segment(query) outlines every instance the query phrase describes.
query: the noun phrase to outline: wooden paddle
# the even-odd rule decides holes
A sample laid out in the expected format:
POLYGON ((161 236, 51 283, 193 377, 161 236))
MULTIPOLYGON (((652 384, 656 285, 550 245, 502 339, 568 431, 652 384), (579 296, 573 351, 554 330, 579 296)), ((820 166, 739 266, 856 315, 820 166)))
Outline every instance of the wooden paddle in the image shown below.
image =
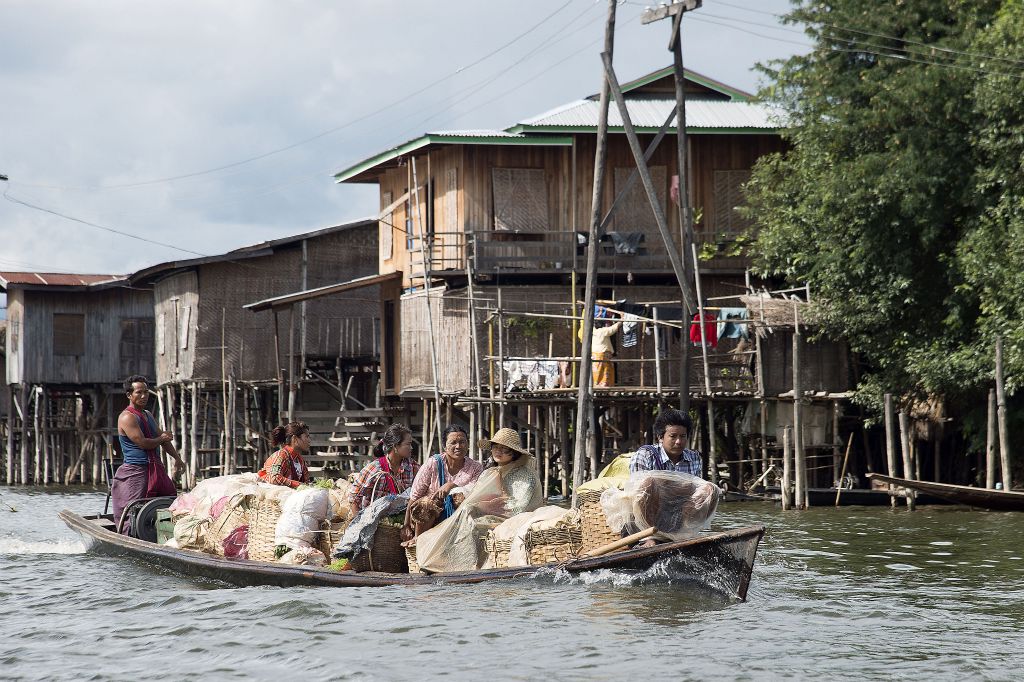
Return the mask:
POLYGON ((658 532, 657 529, 652 527, 591 550, 579 558, 589 558, 601 556, 653 536, 658 532))

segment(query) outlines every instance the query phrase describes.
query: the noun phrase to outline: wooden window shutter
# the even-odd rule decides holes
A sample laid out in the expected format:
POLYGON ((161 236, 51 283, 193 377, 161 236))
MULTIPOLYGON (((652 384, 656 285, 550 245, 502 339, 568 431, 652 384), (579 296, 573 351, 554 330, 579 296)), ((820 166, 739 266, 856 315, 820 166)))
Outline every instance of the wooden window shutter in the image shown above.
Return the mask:
POLYGON ((181 320, 181 324, 179 332, 179 345, 180 349, 188 349, 190 323, 191 307, 189 306, 183 306, 181 320))
POLYGON ((85 314, 69 314, 53 313, 53 355, 58 356, 77 356, 84 355, 85 335, 85 314))
POLYGON ((549 230, 546 172, 542 169, 492 168, 492 186, 494 209, 494 228, 500 230, 545 231, 549 230))
POLYGON ((165 355, 166 351, 165 340, 165 335, 166 313, 162 312, 158 314, 155 335, 157 349, 158 355, 165 355))
MULTIPOLYGON (((648 241, 658 245, 661 239, 654 213, 642 183, 638 178, 634 183, 613 216, 614 231, 622 233, 644 232, 648 241)), ((651 166, 649 170, 659 203, 667 213, 668 202, 667 197, 667 171, 665 166, 651 166)), ((625 185, 635 167, 620 167, 614 169, 614 184, 616 197, 625 185)))
POLYGON ((741 232, 747 230, 752 224, 750 220, 736 211, 736 207, 744 205, 745 201, 742 190, 742 185, 749 181, 751 174, 750 170, 720 170, 713 172, 714 211, 714 230, 721 232, 741 232))

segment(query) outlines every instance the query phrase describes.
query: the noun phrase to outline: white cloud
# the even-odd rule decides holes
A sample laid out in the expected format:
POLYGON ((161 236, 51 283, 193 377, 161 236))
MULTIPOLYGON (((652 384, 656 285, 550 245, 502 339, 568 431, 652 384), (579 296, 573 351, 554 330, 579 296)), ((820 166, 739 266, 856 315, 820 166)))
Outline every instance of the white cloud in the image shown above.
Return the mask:
MULTIPOLYGON (((74 189, 134 183, 218 167, 280 148, 363 116, 470 63, 522 33, 560 6, 550 0, 423 3, 371 0, 340 3, 267 0, 73 3, 26 0, 0 4, 0 172, 10 175, 10 194, 73 216, 202 253, 216 253, 245 244, 365 216, 376 210, 375 188, 333 185, 330 172, 430 129, 500 127, 599 89, 599 53, 605 2, 577 0, 502 53, 393 108, 295 149, 219 172, 129 189, 74 189)), ((184 254, 117 236, 0 200, 0 269, 15 261, 57 270, 123 272, 184 254)), ((754 62, 788 54, 798 48, 705 23, 689 23, 684 34, 688 67, 748 90, 755 86, 754 62)), ((621 5, 615 64, 623 80, 668 64, 667 22, 648 26, 626 22, 643 9, 632 3, 621 5)), ((769 24, 773 19, 706 2, 705 9, 769 24)), ((748 3, 751 8, 785 12, 786 0, 748 3)))

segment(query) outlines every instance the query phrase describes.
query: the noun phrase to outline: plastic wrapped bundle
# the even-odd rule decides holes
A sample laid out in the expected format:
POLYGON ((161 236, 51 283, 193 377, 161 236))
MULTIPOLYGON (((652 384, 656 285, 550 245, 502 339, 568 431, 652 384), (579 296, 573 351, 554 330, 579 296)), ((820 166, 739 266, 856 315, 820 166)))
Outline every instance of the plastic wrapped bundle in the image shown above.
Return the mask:
POLYGON ((275 530, 275 545, 285 545, 291 549, 310 548, 317 537, 321 522, 328 519, 331 512, 331 500, 327 490, 320 488, 310 488, 303 490, 296 490, 282 504, 280 517, 277 522, 275 530))
POLYGON ((663 535, 675 540, 693 537, 702 529, 708 526, 717 508, 720 496, 718 487, 708 482, 685 473, 666 471, 647 471, 633 473, 621 489, 611 488, 602 493, 601 504, 608 518, 608 525, 618 531, 635 532, 653 527, 663 535))

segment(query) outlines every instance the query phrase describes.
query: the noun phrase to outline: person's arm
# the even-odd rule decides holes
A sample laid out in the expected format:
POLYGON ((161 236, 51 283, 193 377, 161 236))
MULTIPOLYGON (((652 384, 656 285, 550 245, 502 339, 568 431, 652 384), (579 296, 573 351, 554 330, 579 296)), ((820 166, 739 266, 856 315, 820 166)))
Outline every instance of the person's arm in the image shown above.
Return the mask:
POLYGON ((160 432, 156 438, 147 438, 143 433, 137 418, 129 412, 122 412, 118 419, 118 424, 119 428, 135 445, 144 450, 152 450, 172 441, 172 435, 168 432, 160 432))
POLYGON ((349 500, 351 508, 351 518, 354 518, 360 511, 360 502, 365 488, 370 478, 370 468, 374 464, 371 462, 362 469, 357 477, 355 482, 350 486, 349 493, 349 500))
POLYGON ((168 440, 162 444, 163 451, 172 457, 175 461, 175 463, 171 475, 172 480, 179 478, 187 469, 186 465, 183 459, 177 451, 172 441, 168 440))
POLYGON ((282 473, 285 460, 285 455, 279 451, 272 456, 265 466, 267 474, 266 478, 266 482, 274 485, 280 485, 295 488, 299 487, 302 482, 285 477, 282 473))

